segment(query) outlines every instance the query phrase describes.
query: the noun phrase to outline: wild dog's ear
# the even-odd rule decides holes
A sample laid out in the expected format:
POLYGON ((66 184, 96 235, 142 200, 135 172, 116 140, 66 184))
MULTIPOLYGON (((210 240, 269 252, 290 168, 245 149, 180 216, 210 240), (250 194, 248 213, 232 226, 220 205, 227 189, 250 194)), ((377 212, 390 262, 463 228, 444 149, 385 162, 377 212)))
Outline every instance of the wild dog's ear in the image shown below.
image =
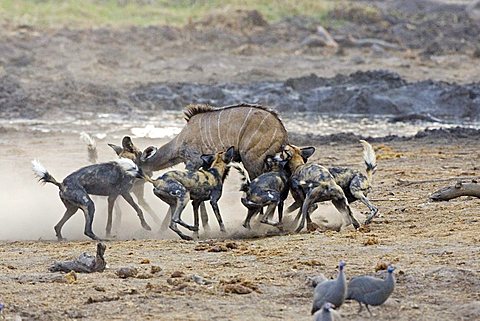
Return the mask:
POLYGON ((153 146, 149 146, 143 151, 140 157, 140 161, 143 162, 144 162, 156 154, 157 150, 157 148, 153 146))
POLYGON ((233 160, 235 152, 233 145, 226 150, 224 157, 224 161, 227 163, 229 163, 233 160))
POLYGON ((123 148, 120 146, 113 144, 108 143, 108 147, 109 146, 114 150, 118 157, 123 151, 123 148))
POLYGON ((210 168, 215 158, 216 157, 212 154, 204 154, 202 155, 201 156, 202 162, 202 166, 200 166, 204 169, 206 169, 210 168))
POLYGON ((132 153, 135 153, 137 150, 132 141, 130 137, 128 136, 124 136, 122 140, 122 145, 123 149, 132 153))
POLYGON ((300 149, 302 158, 305 160, 306 160, 313 155, 315 151, 315 147, 305 147, 300 149))

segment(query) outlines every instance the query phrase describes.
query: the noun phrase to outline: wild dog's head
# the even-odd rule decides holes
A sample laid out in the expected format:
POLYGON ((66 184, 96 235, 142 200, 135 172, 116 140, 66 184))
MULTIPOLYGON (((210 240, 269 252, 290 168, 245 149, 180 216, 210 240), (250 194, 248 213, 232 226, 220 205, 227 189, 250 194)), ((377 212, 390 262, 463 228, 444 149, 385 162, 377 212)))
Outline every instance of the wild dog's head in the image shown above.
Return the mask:
POLYGON ((120 146, 112 144, 108 144, 116 153, 119 157, 131 159, 133 161, 138 164, 142 153, 133 143, 130 137, 128 136, 124 136, 122 140, 122 146, 120 146))
POLYGON ((284 169, 288 161, 281 158, 280 155, 282 153, 278 153, 274 156, 269 155, 265 158, 264 163, 264 172, 275 171, 273 172, 278 172, 284 169))
POLYGON ((205 154, 201 156, 202 162, 202 168, 210 168, 214 169, 218 171, 222 177, 222 179, 225 179, 229 169, 228 165, 233 159, 235 155, 235 151, 233 145, 226 150, 227 151, 218 152, 214 154, 205 154))
POLYGON ((281 152, 280 152, 275 155, 275 158, 287 161, 289 166, 292 170, 301 165, 306 163, 309 157, 311 157, 315 151, 315 147, 309 146, 311 147, 305 147, 301 148, 294 145, 289 144, 284 146, 281 152))

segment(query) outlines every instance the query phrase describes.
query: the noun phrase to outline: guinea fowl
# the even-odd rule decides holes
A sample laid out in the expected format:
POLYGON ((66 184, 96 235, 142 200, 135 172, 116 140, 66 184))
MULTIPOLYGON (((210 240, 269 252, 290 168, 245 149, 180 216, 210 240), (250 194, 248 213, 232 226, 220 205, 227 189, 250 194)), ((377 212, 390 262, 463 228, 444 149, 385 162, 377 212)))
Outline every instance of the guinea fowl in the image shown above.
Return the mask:
POLYGON ((106 262, 104 258, 106 247, 103 243, 97 243, 97 249, 96 256, 92 256, 85 252, 80 255, 76 260, 71 261, 55 262, 54 265, 49 268, 50 272, 55 272, 59 271, 66 272, 74 271, 80 273, 84 273, 103 272, 106 267, 106 262))
POLYGON ((352 278, 348 284, 348 290, 346 299, 352 299, 358 302, 360 305, 359 314, 362 310, 362 303, 365 305, 371 316, 372 314, 369 308, 369 305, 376 306, 383 304, 388 298, 394 290, 395 279, 393 274, 394 270, 394 267, 390 265, 387 270, 388 274, 385 280, 369 276, 361 276, 352 278))
POLYGON ((325 303, 329 302, 337 308, 342 305, 346 297, 347 291, 346 277, 344 273, 344 268, 346 264, 344 261, 340 261, 339 266, 339 271, 338 275, 336 279, 322 282, 316 285, 315 289, 313 305, 311 313, 313 314, 324 306, 325 303))
POLYGON ((313 321, 341 321, 341 317, 339 313, 338 312, 334 310, 334 306, 329 302, 328 302, 323 305, 322 309, 318 311, 314 314, 313 321))

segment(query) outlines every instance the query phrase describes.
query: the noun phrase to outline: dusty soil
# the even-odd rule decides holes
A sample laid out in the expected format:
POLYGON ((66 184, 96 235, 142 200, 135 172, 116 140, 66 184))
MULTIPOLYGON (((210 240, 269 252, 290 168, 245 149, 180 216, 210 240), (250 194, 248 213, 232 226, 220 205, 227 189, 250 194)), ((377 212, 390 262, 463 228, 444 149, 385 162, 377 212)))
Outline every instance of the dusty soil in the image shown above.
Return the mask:
MULTIPOLYGON (((16 199, 19 209, 11 208, 9 212, 19 216, 6 222, 22 238, 42 236, 46 240, 1 242, 0 281, 2 289, 0 299, 6 307, 3 313, 9 321, 19 315, 24 320, 60 320, 73 319, 96 320, 276 320, 309 320, 313 291, 306 282, 307 277, 322 273, 329 277, 334 277, 339 259, 347 260, 347 277, 361 274, 380 275, 374 271, 382 262, 396 265, 396 288, 390 299, 381 307, 372 308, 376 320, 472 320, 480 318, 479 199, 463 198, 444 203, 428 202, 428 194, 450 182, 402 185, 398 179, 412 181, 429 179, 480 175, 479 139, 429 137, 374 143, 379 159, 371 198, 380 209, 381 216, 369 228, 356 232, 351 227, 339 232, 290 234, 265 237, 266 231, 255 224, 256 233, 246 234, 240 224, 246 212, 239 202, 238 183, 234 175, 227 180, 225 197, 220 204, 229 232, 225 240, 220 234, 207 241, 203 235, 199 242, 181 241, 171 234, 142 233, 135 217, 123 229, 133 228, 132 234, 126 234, 127 241, 107 241, 106 259, 109 267, 105 272, 92 275, 77 275, 77 280, 71 284, 63 274, 51 273, 46 269, 55 261, 74 258, 84 251, 93 252, 96 244, 81 236, 82 217, 80 213, 66 225, 64 235, 81 240, 59 243, 54 241, 53 227, 63 211, 54 186, 39 187, 33 180, 27 164, 15 165, 19 154, 26 160, 40 154, 46 166, 59 177, 86 160, 85 150, 77 145, 77 137, 54 134, 35 135, 20 133, 8 133, 11 140, 1 144, 3 176, 11 182, 10 197, 16 199), (115 273, 120 267, 134 267, 139 271, 136 277, 121 279, 115 273), (64 155, 72 155, 67 159, 58 159, 58 146, 64 155), (153 267, 160 267, 160 272, 152 273, 153 267)), ((324 164, 345 164, 361 167, 361 150, 357 144, 343 143, 322 144, 314 159, 324 164)), ((368 320, 368 313, 357 314, 357 304, 351 302, 341 307, 341 314, 348 320, 368 320)), ((97 200, 97 231, 101 236, 105 220, 104 200, 97 200)), ((320 213, 338 214, 329 206, 321 206, 312 217, 318 222, 320 213)), ((365 212, 366 208, 359 204, 352 204, 356 212, 365 212)), ((152 203, 164 213, 165 207, 151 199, 152 203)), ((141 146, 152 144, 151 140, 139 140, 141 146)), ((188 209, 184 216, 188 221, 192 213, 188 209)), ((212 217, 212 231, 218 230, 212 217)), ((108 150, 100 149, 100 155, 107 155, 108 150)), ((7 197, 1 204, 9 204, 7 197)))
MULTIPOLYGON (((374 270, 384 262, 396 265, 397 287, 384 306, 371 308, 377 320, 475 320, 480 318, 480 272, 479 199, 463 198, 444 203, 429 203, 428 194, 450 182, 405 185, 397 181, 480 175, 479 131, 462 129, 423 132, 412 138, 388 137, 372 140, 377 149, 379 164, 371 197, 382 213, 368 229, 278 235, 256 223, 253 233, 246 233, 240 225, 246 211, 239 202, 238 177, 232 174, 220 204, 229 233, 225 236, 217 234, 216 224, 211 217, 212 235, 203 235, 199 242, 183 242, 170 232, 142 232, 135 216, 125 207, 122 223, 117 230, 118 240, 107 242, 106 258, 109 266, 104 273, 77 276, 77 280, 47 271, 53 261, 72 259, 84 251, 93 252, 96 244, 82 236, 83 216, 77 213, 63 230, 69 242, 55 243, 53 227, 64 211, 55 187, 36 185, 28 161, 38 157, 58 180, 87 162, 85 148, 69 128, 48 132, 11 129, 7 122, 21 119, 42 120, 91 119, 99 113, 122 115, 124 120, 135 119, 170 108, 179 110, 188 98, 164 99, 188 88, 195 88, 191 103, 206 99, 214 104, 225 94, 217 88, 255 88, 262 82, 289 84, 303 94, 318 83, 328 86, 338 81, 337 95, 350 86, 348 79, 378 79, 383 74, 405 86, 402 90, 406 98, 411 98, 409 86, 446 89, 445 111, 452 102, 463 105, 465 117, 475 118, 479 107, 479 23, 467 14, 464 1, 369 1, 377 10, 357 11, 360 0, 332 13, 332 19, 345 19, 351 22, 326 27, 340 44, 340 49, 306 45, 304 41, 316 33, 316 23, 296 16, 271 25, 250 11, 210 17, 182 28, 166 27, 76 30, 67 28, 46 30, 3 23, 0 32, 0 159, 1 192, 0 271, 0 303, 4 304, 3 316, 8 320, 272 320, 309 320, 313 293, 305 278, 321 273, 334 278, 339 259, 347 260, 347 277, 361 274, 382 275, 374 270), (356 39, 375 38, 397 45, 397 49, 352 46, 344 41, 350 36, 356 39), (138 276, 121 280, 114 272, 121 267, 136 267, 138 276)), ((358 136, 350 134, 321 137, 300 132, 290 134, 294 143, 319 147, 314 159, 323 163, 362 167, 358 136)), ((357 314, 357 303, 347 303, 339 310, 346 320, 368 320, 368 313, 357 314)), ((94 231, 103 236, 106 202, 98 197, 94 231)), ((99 145, 100 160, 112 160, 112 152, 105 144, 119 137, 107 136, 99 145)), ((321 214, 336 217, 333 207, 323 204, 313 215, 318 222, 321 214)), ((162 216, 166 206, 149 193, 148 199, 162 216)), ((371 96, 357 96, 359 108, 372 105, 371 96)), ((139 146, 160 145, 161 140, 137 139, 139 146)), ((118 135, 130 132, 120 123, 111 131, 118 135)), ((352 205, 358 214, 367 210, 360 204, 352 205)), ((365 114, 376 114, 379 109, 365 109, 365 114)), ((187 221, 191 215, 189 208, 184 216, 187 221)), ((373 87, 365 88, 367 95, 373 87)))

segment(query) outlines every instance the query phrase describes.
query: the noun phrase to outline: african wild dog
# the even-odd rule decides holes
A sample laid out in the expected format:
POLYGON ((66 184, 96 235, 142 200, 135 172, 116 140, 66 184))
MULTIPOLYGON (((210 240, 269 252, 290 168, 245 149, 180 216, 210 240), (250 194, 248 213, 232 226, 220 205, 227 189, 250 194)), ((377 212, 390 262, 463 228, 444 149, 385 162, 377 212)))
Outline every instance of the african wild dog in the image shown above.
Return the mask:
POLYGON ((234 156, 234 150, 233 146, 223 152, 219 152, 214 155, 202 155, 203 162, 212 164, 209 169, 189 170, 185 171, 175 170, 167 172, 155 180, 145 177, 145 179, 153 184, 154 188, 154 194, 170 206, 171 219, 169 227, 174 231, 183 239, 189 240, 193 238, 184 234, 177 228, 177 223, 198 234, 199 224, 198 208, 202 202, 209 200, 218 221, 221 231, 225 233, 225 229, 218 206, 218 201, 222 195, 223 183, 228 174, 229 168, 228 164, 231 162, 234 156), (181 218, 181 214, 190 199, 192 202, 194 213, 194 226, 185 223, 181 218))
POLYGON ((315 147, 308 147, 302 148, 292 145, 286 145, 282 153, 282 157, 288 160, 288 167, 291 173, 290 182, 291 191, 296 203, 302 204, 301 209, 301 219, 296 231, 299 232, 303 229, 306 220, 308 225, 312 224, 310 214, 314 209, 315 203, 325 201, 331 200, 335 207, 343 214, 348 224, 352 223, 356 229, 360 227, 358 221, 354 218, 346 197, 341 187, 335 181, 328 169, 320 165, 313 163, 306 163, 306 161, 315 151, 315 147))
POLYGON ((376 170, 376 158, 375 153, 371 145, 364 140, 360 140, 360 142, 363 146, 363 156, 366 167, 366 176, 361 171, 349 168, 339 167, 332 167, 328 168, 329 172, 333 175, 336 183, 341 186, 349 203, 359 200, 369 208, 370 212, 364 224, 369 224, 378 212, 378 209, 368 200, 367 195, 371 188, 373 176, 376 170))
POLYGON ((95 240, 100 240, 93 232, 92 227, 95 209, 94 203, 88 195, 93 195, 108 196, 108 210, 110 219, 115 199, 120 195, 135 209, 140 220, 142 227, 147 230, 152 230, 144 218, 141 210, 130 195, 130 190, 136 178, 142 178, 143 175, 137 165, 131 159, 121 158, 115 161, 91 165, 81 168, 69 175, 60 183, 54 179, 52 175, 36 160, 32 161, 33 171, 42 183, 51 183, 59 187, 59 195, 67 210, 64 215, 54 228, 59 241, 64 239, 60 231, 67 220, 80 209, 84 212, 85 218, 85 223, 84 234, 89 237, 95 240))
POLYGON ((284 168, 287 162, 278 158, 268 155, 265 160, 265 166, 267 171, 250 182, 241 168, 235 167, 243 177, 243 183, 240 190, 245 193, 241 199, 242 204, 248 209, 247 216, 243 224, 245 228, 250 229, 250 222, 253 216, 261 211, 263 207, 268 206, 267 211, 262 215, 261 222, 262 223, 282 228, 282 222, 284 201, 287 198, 289 189, 287 172, 284 168), (278 222, 274 222, 268 219, 273 213, 278 206, 278 222))

